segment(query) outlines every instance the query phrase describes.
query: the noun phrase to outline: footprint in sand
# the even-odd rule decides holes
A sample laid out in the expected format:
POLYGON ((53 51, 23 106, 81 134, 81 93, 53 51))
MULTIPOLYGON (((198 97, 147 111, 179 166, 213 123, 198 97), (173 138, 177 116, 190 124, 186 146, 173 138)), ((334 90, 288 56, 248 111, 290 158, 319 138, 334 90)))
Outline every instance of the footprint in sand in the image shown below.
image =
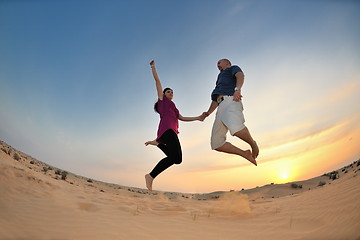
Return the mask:
POLYGON ((100 208, 95 205, 96 204, 88 203, 78 203, 79 207, 79 209, 90 212, 95 212, 99 210, 100 208))
POLYGON ((294 229, 299 231, 310 232, 320 228, 325 225, 324 224, 323 222, 318 220, 312 219, 292 217, 291 218, 289 221, 289 225, 291 229, 294 229))

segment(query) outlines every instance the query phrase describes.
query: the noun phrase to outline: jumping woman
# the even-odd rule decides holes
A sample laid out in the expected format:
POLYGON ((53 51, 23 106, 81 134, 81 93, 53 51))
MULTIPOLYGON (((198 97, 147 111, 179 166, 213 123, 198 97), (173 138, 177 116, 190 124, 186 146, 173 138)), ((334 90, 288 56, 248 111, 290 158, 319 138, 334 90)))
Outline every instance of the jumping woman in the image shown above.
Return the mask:
POLYGON ((152 184, 154 179, 162 172, 174 164, 180 164, 182 161, 182 152, 180 143, 177 135, 178 133, 178 120, 185 121, 194 121, 196 120, 203 121, 205 117, 203 114, 197 117, 184 117, 180 114, 173 101, 173 90, 169 88, 162 89, 162 85, 158 76, 155 66, 154 59, 150 63, 152 71, 153 76, 155 80, 158 99, 154 106, 154 110, 160 115, 160 121, 157 133, 157 137, 155 140, 146 142, 145 144, 146 146, 151 145, 157 146, 159 148, 165 153, 166 157, 159 161, 159 162, 154 168, 151 172, 145 175, 146 186, 149 191, 152 191, 152 184))

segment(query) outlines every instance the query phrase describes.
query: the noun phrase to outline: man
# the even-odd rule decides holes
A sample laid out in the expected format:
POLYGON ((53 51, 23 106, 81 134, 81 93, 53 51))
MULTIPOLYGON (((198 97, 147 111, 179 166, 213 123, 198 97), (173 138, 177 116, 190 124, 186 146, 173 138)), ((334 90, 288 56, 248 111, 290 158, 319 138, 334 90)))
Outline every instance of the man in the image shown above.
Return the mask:
POLYGON ((259 153, 259 149, 256 143, 253 139, 248 129, 244 124, 245 121, 243 113, 243 107, 241 99, 242 98, 241 91, 244 81, 244 75, 240 67, 233 65, 233 67, 228 59, 222 59, 218 61, 217 66, 220 71, 216 82, 216 86, 211 95, 212 102, 207 112, 203 112, 205 116, 209 116, 216 108, 218 108, 213 126, 211 137, 211 146, 213 150, 231 154, 235 154, 245 158, 252 163, 257 166, 256 159, 259 153), (226 141, 226 134, 229 129, 231 135, 239 138, 249 144, 252 150, 243 150, 226 141))

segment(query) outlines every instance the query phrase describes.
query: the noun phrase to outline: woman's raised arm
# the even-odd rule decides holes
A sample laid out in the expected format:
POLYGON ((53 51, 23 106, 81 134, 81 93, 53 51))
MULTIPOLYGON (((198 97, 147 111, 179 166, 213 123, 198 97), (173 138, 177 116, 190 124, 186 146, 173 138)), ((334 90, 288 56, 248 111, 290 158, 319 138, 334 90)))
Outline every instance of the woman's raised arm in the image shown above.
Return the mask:
POLYGON ((158 99, 163 100, 163 92, 161 83, 157 73, 155 65, 155 61, 153 59, 150 63, 151 69, 152 69, 152 73, 156 83, 156 87, 158 96, 158 99))

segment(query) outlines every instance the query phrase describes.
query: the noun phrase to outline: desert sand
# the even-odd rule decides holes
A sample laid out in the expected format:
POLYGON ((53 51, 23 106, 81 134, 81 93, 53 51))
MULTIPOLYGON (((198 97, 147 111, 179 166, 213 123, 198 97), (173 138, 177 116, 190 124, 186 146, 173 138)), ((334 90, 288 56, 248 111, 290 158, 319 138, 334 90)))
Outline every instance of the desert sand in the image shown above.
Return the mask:
POLYGON ((144 189, 129 187, 106 183, 68 173, 39 161, 15 149, 0 141, 0 240, 28 240, 47 239, 58 240, 83 239, 110 240, 123 239, 170 239, 174 240, 197 239, 215 239, 220 240, 235 239, 320 240, 331 240, 360 239, 360 160, 329 174, 304 181, 284 184, 271 184, 261 187, 242 191, 218 192, 203 194, 196 194, 152 191, 151 193, 144 189))

